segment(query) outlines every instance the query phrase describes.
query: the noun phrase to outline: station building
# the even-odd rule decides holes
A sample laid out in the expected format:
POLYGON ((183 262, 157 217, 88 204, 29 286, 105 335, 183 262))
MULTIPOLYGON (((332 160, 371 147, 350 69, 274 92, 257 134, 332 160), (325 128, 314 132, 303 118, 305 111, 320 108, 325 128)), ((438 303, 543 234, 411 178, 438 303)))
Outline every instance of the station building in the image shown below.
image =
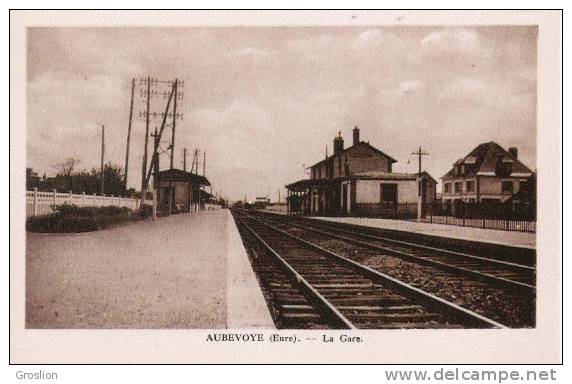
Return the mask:
POLYGON ((158 192, 157 201, 158 209, 162 211, 168 211, 171 206, 171 212, 189 212, 203 209, 207 202, 206 193, 200 188, 211 185, 206 177, 178 169, 161 170, 158 174, 158 192))
POLYGON ((353 130, 353 145, 344 149, 344 141, 340 133, 334 140, 334 154, 310 166, 310 178, 297 181, 287 185, 288 193, 288 214, 337 216, 366 214, 372 210, 388 209, 393 211, 406 209, 416 213, 419 199, 423 206, 436 200, 436 181, 426 171, 420 174, 394 173, 391 166, 398 161, 366 142, 360 140, 360 130, 356 126, 353 130))

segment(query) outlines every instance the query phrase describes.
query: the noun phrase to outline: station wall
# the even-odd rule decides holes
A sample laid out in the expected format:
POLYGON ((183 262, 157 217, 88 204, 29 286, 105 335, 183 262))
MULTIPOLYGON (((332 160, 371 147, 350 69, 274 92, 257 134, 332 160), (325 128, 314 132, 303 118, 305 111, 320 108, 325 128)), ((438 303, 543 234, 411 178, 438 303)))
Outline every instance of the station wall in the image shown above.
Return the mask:
POLYGON ((397 184, 398 203, 417 203, 418 199, 418 189, 416 180, 356 180, 356 203, 380 203, 380 184, 397 184))

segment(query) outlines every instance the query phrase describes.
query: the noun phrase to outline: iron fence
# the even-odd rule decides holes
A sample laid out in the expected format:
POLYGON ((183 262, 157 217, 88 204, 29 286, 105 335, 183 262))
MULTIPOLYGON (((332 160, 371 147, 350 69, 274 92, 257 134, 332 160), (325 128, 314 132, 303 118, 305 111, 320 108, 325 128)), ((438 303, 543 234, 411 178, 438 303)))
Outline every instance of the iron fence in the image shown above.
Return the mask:
MULTIPOLYGON (((489 202, 467 203, 459 201, 453 206, 444 206, 439 202, 424 205, 422 211, 420 222, 471 227, 512 231, 536 232, 536 204, 526 203, 517 204, 489 202)), ((397 204, 385 203, 355 203, 352 215, 359 217, 367 217, 400 220, 418 220, 418 203, 401 203, 397 204)))
POLYGON ((353 215, 360 217, 373 217, 402 220, 408 220, 417 218, 417 203, 356 203, 354 206, 353 215))
POLYGON ((513 231, 536 232, 536 205, 532 203, 519 203, 481 202, 467 202, 459 201, 454 204, 446 206, 440 203, 436 203, 427 205, 421 218, 422 222, 464 226, 513 231))

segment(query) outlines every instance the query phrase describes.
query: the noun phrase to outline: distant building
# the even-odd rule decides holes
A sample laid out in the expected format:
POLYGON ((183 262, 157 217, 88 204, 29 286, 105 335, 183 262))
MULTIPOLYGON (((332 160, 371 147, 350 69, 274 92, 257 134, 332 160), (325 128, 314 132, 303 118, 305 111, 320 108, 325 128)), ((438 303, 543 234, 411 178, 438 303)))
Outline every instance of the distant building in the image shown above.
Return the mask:
POLYGON ((40 191, 51 191, 56 190, 62 192, 68 192, 70 189, 70 178, 62 175, 58 175, 51 177, 46 177, 45 173, 42 178, 31 168, 26 168, 26 190, 32 190, 36 187, 40 191))
POLYGON ((286 186, 288 190, 288 207, 290 213, 329 215, 342 215, 359 213, 362 208, 368 205, 377 204, 390 208, 402 204, 416 205, 420 196, 424 204, 434 202, 436 194, 436 182, 427 172, 420 174, 392 173, 392 166, 396 160, 366 142, 360 140, 360 131, 356 126, 353 130, 353 145, 344 149, 344 141, 340 134, 334 140, 334 154, 310 166, 310 178, 297 181, 286 186))
POLYGON ((36 172, 34 172, 32 168, 26 168, 26 190, 32 190, 35 188, 40 188, 40 178, 36 172))
POLYGON ((442 199, 445 208, 454 210, 454 206, 460 202, 505 202, 520 191, 534 173, 518 159, 518 152, 517 148, 512 147, 507 151, 495 142, 482 143, 475 148, 465 157, 456 161, 450 171, 442 177, 443 186, 442 199))
POLYGON ((192 173, 177 169, 165 170, 159 172, 158 181, 158 194, 157 198, 159 210, 168 210, 171 205, 172 212, 188 212, 200 209, 204 209, 204 205, 207 201, 206 197, 208 194, 200 188, 204 186, 210 186, 210 183, 206 177, 192 173))
POLYGON ((270 200, 268 197, 264 196, 260 197, 256 197, 255 200, 254 206, 258 209, 264 209, 270 204, 270 200))

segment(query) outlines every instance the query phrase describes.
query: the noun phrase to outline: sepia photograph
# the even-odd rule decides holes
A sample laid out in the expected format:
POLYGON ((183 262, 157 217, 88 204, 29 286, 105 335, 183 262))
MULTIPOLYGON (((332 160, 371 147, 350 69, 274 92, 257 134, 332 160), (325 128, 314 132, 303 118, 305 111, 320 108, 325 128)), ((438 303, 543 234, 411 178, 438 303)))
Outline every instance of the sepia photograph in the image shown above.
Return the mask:
MULTIPOLYGON (((62 10, 60 17, 22 27, 22 90, 21 163, 11 164, 14 173, 25 173, 25 187, 12 194, 22 201, 20 296, 22 331, 200 331, 201 342, 271 340, 298 343, 368 343, 360 331, 372 337, 427 337, 452 338, 506 332, 505 343, 538 329, 542 316, 560 316, 559 308, 548 314, 540 308, 539 297, 560 288, 543 288, 536 269, 553 272, 552 287, 560 285, 556 269, 562 254, 538 251, 543 216, 536 190, 560 181, 540 158, 539 73, 542 28, 537 23, 448 21, 447 12, 435 13, 428 22, 416 22, 391 14, 390 22, 360 22, 356 12, 340 12, 349 22, 314 22, 208 23, 201 20, 166 23, 69 22, 62 10)), ((138 20, 134 11, 120 14, 127 20, 138 20)), ((549 136, 553 146, 559 146, 560 137, 549 136)))

